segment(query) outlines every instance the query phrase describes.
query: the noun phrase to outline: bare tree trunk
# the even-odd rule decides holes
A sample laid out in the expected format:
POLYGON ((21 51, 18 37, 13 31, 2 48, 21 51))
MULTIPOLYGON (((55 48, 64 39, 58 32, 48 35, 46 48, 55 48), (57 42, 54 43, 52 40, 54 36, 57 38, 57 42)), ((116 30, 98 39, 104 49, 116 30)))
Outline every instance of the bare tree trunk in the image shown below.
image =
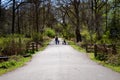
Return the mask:
POLYGON ((18 7, 17 12, 18 18, 17 16, 18 21, 17 26, 18 24, 18 33, 21 34, 20 25, 19 17, 20 18, 19 8, 18 7))
POLYGON ((76 41, 79 42, 80 41, 81 43, 82 39, 81 36, 80 31, 77 27, 75 31, 76 35, 76 41))
POLYGON ((106 30, 105 30, 106 32, 108 28, 108 24, 107 26, 108 23, 107 20, 108 16, 107 9, 107 1, 109 0, 106 0, 106 30))
POLYGON ((48 27, 49 27, 53 28, 52 27, 50 20, 50 15, 51 11, 50 13, 51 7, 51 0, 48 0, 48 6, 47 15, 48 13, 47 19, 48 17, 47 23, 48 27))
POLYGON ((13 0, 13 4, 12 11, 12 34, 14 34, 15 30, 14 31, 15 25, 15 0, 13 0))
POLYGON ((43 30, 45 26, 45 20, 46 22, 45 18, 46 19, 45 15, 46 17, 45 8, 45 2, 43 0, 43 12, 42 10, 43 14, 42 12, 43 16, 43 21, 42 26, 40 31, 42 35, 43 34, 43 30))
POLYGON ((37 2, 35 5, 35 7, 36 19, 35 23, 36 21, 36 28, 37 34, 39 32, 39 28, 38 21, 38 6, 39 6, 37 2))
POLYGON ((1 0, 0 1, 0 22, 1 20, 1 0))
POLYGON ((81 43, 82 40, 80 32, 80 20, 79 13, 80 15, 79 9, 80 1, 74 0, 73 6, 74 5, 75 14, 76 16, 75 15, 76 19, 76 31, 75 29, 76 37, 76 41, 79 42, 80 41, 81 43))
POLYGON ((77 8, 76 13, 77 18, 76 16, 77 21, 75 33, 76 33, 76 41, 79 42, 80 41, 81 43, 82 40, 80 32, 80 26, 79 28, 80 24, 80 22, 79 18, 80 20, 79 15, 79 10, 77 8))

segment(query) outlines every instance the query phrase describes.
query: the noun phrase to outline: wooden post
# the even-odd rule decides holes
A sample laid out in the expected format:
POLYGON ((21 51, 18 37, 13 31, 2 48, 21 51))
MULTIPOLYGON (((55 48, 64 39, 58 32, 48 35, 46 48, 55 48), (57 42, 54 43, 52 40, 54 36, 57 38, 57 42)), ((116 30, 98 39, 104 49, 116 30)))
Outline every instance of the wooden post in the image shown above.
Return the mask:
POLYGON ((32 42, 32 52, 33 54, 35 49, 34 48, 34 42, 32 42))
POLYGON ((30 45, 28 42, 26 45, 26 51, 28 54, 30 45))
POLYGON ((94 56, 97 57, 97 45, 95 43, 94 48, 94 56))
POLYGON ((36 51, 38 51, 38 42, 36 42, 36 51))
POLYGON ((107 48, 106 44, 103 44, 105 54, 107 54, 107 48))
POLYGON ((112 54, 117 54, 116 45, 114 43, 112 46, 112 54))
POLYGON ((88 44, 86 44, 86 52, 88 52, 88 44))

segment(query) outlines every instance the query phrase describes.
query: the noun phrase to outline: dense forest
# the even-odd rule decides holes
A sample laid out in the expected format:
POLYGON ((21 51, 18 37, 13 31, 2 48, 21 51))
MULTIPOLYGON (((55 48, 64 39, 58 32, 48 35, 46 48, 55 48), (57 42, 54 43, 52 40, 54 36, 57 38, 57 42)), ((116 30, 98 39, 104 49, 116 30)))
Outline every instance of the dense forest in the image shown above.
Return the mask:
POLYGON ((104 60, 108 62, 116 65, 120 65, 120 58, 119 60, 120 54, 120 0, 0 0, 0 55, 8 55, 8 56, 12 55, 25 54, 26 50, 25 46, 28 42, 33 41, 42 44, 45 40, 49 38, 53 38, 57 36, 64 38, 64 39, 73 41, 77 43, 79 42, 83 48, 86 44, 107 45, 114 46, 112 49, 116 51, 109 52, 112 54, 105 54, 99 53, 96 57, 101 60, 104 60))

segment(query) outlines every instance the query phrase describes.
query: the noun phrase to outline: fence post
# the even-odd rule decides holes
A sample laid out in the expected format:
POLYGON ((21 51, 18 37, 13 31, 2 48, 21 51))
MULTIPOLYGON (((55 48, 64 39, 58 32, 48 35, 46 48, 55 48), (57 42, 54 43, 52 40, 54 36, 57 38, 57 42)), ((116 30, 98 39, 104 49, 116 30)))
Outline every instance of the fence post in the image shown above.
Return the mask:
POLYGON ((114 44, 112 44, 112 54, 117 54, 116 45, 114 44))
POLYGON ((35 49, 34 48, 34 42, 32 42, 32 52, 33 54, 35 49))
POLYGON ((97 45, 95 43, 94 48, 94 56, 97 57, 97 45))
POLYGON ((103 45, 105 52, 105 54, 109 54, 107 53, 108 51, 107 50, 107 46, 108 45, 104 44, 103 45))
POLYGON ((26 46, 26 51, 28 54, 29 50, 29 45, 31 44, 27 43, 26 46))
POLYGON ((86 44, 86 52, 88 52, 88 44, 86 44))
POLYGON ((38 51, 38 42, 36 42, 36 51, 38 51))

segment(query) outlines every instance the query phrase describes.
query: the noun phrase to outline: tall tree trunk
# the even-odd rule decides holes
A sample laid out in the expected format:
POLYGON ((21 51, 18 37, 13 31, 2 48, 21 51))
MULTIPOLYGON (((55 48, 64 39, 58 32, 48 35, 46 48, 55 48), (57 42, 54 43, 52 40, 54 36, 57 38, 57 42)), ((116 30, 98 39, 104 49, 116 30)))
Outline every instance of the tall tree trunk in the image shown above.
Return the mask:
POLYGON ((77 27, 75 31, 76 37, 76 41, 79 42, 80 41, 81 43, 82 39, 81 36, 80 31, 77 27))
POLYGON ((107 7, 107 1, 109 0, 106 0, 106 28, 105 32, 106 31, 108 30, 108 26, 107 23, 108 25, 107 17, 108 19, 107 7))
POLYGON ((97 0, 93 0, 95 1, 94 5, 95 4, 94 14, 95 16, 95 26, 94 24, 96 33, 97 39, 98 40, 102 39, 101 38, 100 31, 100 22, 99 15, 100 17, 98 7, 98 1, 97 0))
POLYGON ((36 18, 36 22, 35 20, 36 24, 36 28, 37 34, 39 32, 38 19, 38 3, 36 3, 35 6, 36 18))
POLYGON ((50 16, 51 4, 51 0, 48 0, 48 6, 47 15, 48 13, 47 18, 48 18, 47 23, 48 27, 51 27, 52 28, 50 21, 50 16))
POLYGON ((15 25, 15 0, 13 0, 13 4, 12 11, 12 34, 14 34, 15 30, 14 31, 15 25))
POLYGON ((44 16, 46 16, 45 9, 45 2, 43 0, 43 12, 42 10, 43 14, 42 12, 43 16, 43 21, 42 26, 40 31, 42 35, 43 33, 43 31, 45 30, 43 30, 45 26, 45 21, 46 17, 44 16))
POLYGON ((18 7, 17 12, 18 18, 17 16, 18 21, 17 26, 18 24, 18 33, 21 34, 20 25, 20 19, 19 21, 20 17, 19 9, 18 7))
POLYGON ((79 18, 80 20, 79 16, 79 12, 77 10, 76 16, 77 16, 76 20, 77 18, 76 30, 75 29, 76 37, 76 41, 79 42, 80 41, 81 43, 82 40, 80 32, 80 26, 79 28, 80 24, 80 21, 79 18))
POLYGON ((1 20, 1 0, 0 1, 0 22, 1 20))
POLYGON ((81 43, 82 40, 80 32, 80 20, 79 13, 80 15, 79 9, 80 1, 74 0, 74 6, 76 17, 75 15, 76 19, 76 31, 75 29, 76 37, 76 41, 79 42, 80 41, 81 43))

